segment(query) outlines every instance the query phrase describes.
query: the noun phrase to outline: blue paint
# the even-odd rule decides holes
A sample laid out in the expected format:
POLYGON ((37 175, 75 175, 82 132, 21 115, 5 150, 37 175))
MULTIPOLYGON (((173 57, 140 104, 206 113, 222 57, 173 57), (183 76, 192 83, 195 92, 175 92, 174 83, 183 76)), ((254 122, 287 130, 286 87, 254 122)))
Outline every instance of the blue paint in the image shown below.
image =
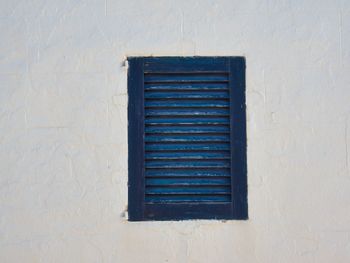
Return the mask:
POLYGON ((183 83, 182 85, 178 85, 178 83, 165 83, 167 84, 161 83, 157 83, 153 84, 146 84, 144 85, 146 93, 148 91, 156 90, 171 91, 185 91, 183 92, 190 91, 205 91, 207 92, 221 90, 228 90, 228 84, 226 83, 183 83))
POLYGON ((210 73, 218 73, 227 72, 228 62, 227 58, 223 57, 147 57, 143 58, 144 62, 144 73, 187 73, 191 72, 210 73))
POLYGON ((197 142, 229 142, 230 140, 230 136, 228 135, 199 135, 188 134, 184 135, 146 135, 145 138, 145 142, 181 142, 179 143, 186 142, 190 143, 197 142))
POLYGON ((218 185, 223 186, 221 185, 230 186, 231 182, 230 178, 209 178, 211 179, 203 178, 183 178, 179 177, 181 178, 174 178, 176 179, 170 178, 160 178, 162 179, 156 178, 146 178, 146 185, 149 186, 216 186, 218 185))
POLYGON ((204 92, 200 91, 184 92, 176 91, 178 92, 168 91, 147 91, 149 92, 145 92, 145 98, 148 99, 228 99, 229 95, 228 91, 218 91, 204 92))
POLYGON ((160 107, 173 108, 189 108, 187 107, 194 108, 226 108, 230 106, 229 100, 190 100, 192 101, 184 100, 153 100, 146 100, 145 103, 145 107, 148 108, 156 108, 160 107))
POLYGON ((206 186, 200 185, 202 186, 185 186, 187 187, 181 186, 157 186, 159 187, 151 186, 146 186, 146 195, 152 195, 156 194, 161 195, 208 195, 228 195, 232 192, 230 186, 206 186))
POLYGON ((228 78, 228 74, 204 74, 195 73, 191 74, 145 74, 145 78, 144 79, 145 83, 211 83, 215 83, 228 82, 229 76, 228 78))
POLYGON ((230 130, 228 125, 226 126, 220 126, 216 125, 218 126, 149 126, 145 127, 145 132, 151 134, 155 133, 164 134, 181 134, 185 133, 196 134, 212 134, 210 133, 217 134, 225 134, 229 133, 230 130))
POLYGON ((175 125, 185 124, 186 125, 206 125, 225 124, 229 124, 230 119, 227 117, 204 118, 203 118, 193 116, 189 118, 180 118, 182 117, 174 118, 176 117, 163 118, 149 117, 145 119, 145 124, 152 125, 162 124, 175 125))
POLYGON ((186 177, 190 178, 203 177, 231 177, 230 169, 226 168, 222 169, 183 169, 185 170, 179 169, 148 169, 145 173, 146 178, 149 177, 186 177))
POLYGON ((245 59, 240 57, 229 59, 230 80, 229 85, 231 93, 230 94, 230 103, 231 117, 230 121, 231 133, 231 154, 232 164, 231 168, 232 178, 233 208, 233 217, 236 219, 248 219, 247 183, 247 158, 246 154, 247 150, 246 127, 245 81, 245 59))
POLYGON ((174 160, 185 159, 190 159, 194 160, 199 159, 206 159, 204 160, 213 159, 230 159, 230 154, 228 151, 218 152, 202 152, 198 151, 196 152, 146 152, 145 157, 148 160, 155 160, 160 159, 167 160, 176 159, 174 160))
POLYGON ((201 168, 205 169, 216 168, 230 168, 230 161, 224 160, 216 160, 212 161, 196 160, 197 161, 190 160, 186 160, 164 161, 152 161, 150 160, 145 162, 145 167, 148 168, 165 168, 169 169, 180 168, 201 168))
POLYGON ((143 219, 145 214, 144 205, 145 180, 144 169, 144 145, 143 141, 144 127, 144 100, 143 83, 144 85, 143 76, 143 59, 130 59, 129 61, 130 69, 128 73, 128 94, 129 98, 128 109, 128 182, 128 210, 130 217, 130 221, 139 220, 143 219))
POLYGON ((245 60, 240 57, 131 57, 129 61, 128 83, 129 103, 128 111, 129 125, 129 209, 130 221, 151 220, 220 219, 247 219, 246 145, 245 114, 245 60))
MULTIPOLYGON (((173 205, 170 203, 183 203, 189 203, 194 204, 198 202, 204 202, 212 204, 213 203, 218 202, 222 203, 223 202, 227 203, 231 201, 230 195, 218 195, 214 196, 204 195, 173 195, 167 196, 157 195, 151 195, 146 197, 146 201, 148 208, 153 206, 151 204, 161 203, 165 204, 170 207, 173 205)), ((181 211, 177 214, 174 210, 173 216, 170 209, 164 209, 165 213, 164 211, 162 215, 160 208, 158 211, 159 216, 156 216, 157 220, 161 220, 162 217, 167 216, 167 220, 180 220, 184 219, 180 216, 187 207, 181 207, 181 211)), ((210 217, 203 217, 198 215, 198 218, 203 218, 212 219, 216 217, 222 215, 220 214, 215 215, 215 214, 210 217)), ((206 215, 210 211, 201 210, 202 214, 206 215)), ((184 218, 189 219, 191 218, 184 218)), ((229 206, 228 207, 229 210, 229 206)))
POLYGON ((205 151, 229 151, 231 146, 227 143, 222 144, 218 143, 210 143, 210 145, 207 141, 207 143, 186 144, 178 143, 174 144, 158 143, 146 143, 145 148, 146 151, 205 151))
POLYGON ((222 109, 218 108, 206 109, 201 108, 197 109, 196 108, 176 109, 171 109, 167 108, 165 109, 146 109, 145 112, 145 116, 197 116, 227 116, 231 115, 229 109, 222 109))

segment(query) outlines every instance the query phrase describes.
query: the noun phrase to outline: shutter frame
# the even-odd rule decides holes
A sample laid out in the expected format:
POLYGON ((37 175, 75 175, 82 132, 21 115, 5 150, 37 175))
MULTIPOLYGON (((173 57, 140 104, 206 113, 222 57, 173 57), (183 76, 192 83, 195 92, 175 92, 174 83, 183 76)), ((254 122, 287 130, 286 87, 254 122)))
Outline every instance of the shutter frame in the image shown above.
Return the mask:
POLYGON ((230 115, 231 127, 231 167, 233 202, 233 219, 248 219, 247 183, 247 149, 246 126, 246 110, 245 87, 245 70, 246 66, 244 57, 229 57, 230 65, 230 76, 229 87, 231 92, 230 101, 231 117, 230 115))
POLYGON ((209 219, 248 219, 247 190, 246 141, 245 89, 245 57, 129 57, 128 82, 128 146, 129 151, 128 162, 129 166, 128 201, 129 221, 164 220, 209 219), (231 202, 221 203, 146 203, 145 166, 145 101, 144 94, 145 86, 144 73, 181 73, 189 71, 195 73, 218 73, 228 71, 229 75, 228 83, 229 91, 230 121, 231 168, 231 202))
POLYGON ((139 221, 144 219, 144 194, 145 190, 144 161, 144 91, 144 81, 143 58, 129 58, 128 61, 129 66, 128 75, 128 212, 130 221, 139 221))

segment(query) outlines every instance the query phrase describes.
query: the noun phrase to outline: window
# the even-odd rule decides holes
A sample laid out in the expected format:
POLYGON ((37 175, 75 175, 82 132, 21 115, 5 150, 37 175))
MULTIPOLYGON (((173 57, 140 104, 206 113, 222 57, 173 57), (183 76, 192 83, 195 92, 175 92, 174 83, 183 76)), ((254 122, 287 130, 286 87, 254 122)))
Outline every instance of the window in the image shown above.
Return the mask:
POLYGON ((245 59, 241 57, 129 57, 128 88, 129 102, 128 106, 129 188, 129 221, 204 219, 248 219, 247 196, 245 91, 245 59))

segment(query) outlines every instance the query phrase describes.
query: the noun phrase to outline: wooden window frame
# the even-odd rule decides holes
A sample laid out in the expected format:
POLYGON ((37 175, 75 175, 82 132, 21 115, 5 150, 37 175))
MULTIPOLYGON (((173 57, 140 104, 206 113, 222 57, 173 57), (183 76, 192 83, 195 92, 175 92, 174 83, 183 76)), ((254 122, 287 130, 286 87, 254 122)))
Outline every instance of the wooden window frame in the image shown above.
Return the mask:
POLYGON ((168 220, 186 220, 191 219, 244 220, 248 219, 247 185, 246 126, 245 81, 245 57, 128 57, 128 64, 128 181, 128 203, 129 221, 168 220), (179 72, 191 69, 199 72, 208 71, 219 71, 224 69, 229 71, 230 109, 230 115, 231 163, 231 181, 232 197, 230 203, 173 203, 151 204, 145 203, 145 192, 144 119, 144 73, 160 72, 179 72))

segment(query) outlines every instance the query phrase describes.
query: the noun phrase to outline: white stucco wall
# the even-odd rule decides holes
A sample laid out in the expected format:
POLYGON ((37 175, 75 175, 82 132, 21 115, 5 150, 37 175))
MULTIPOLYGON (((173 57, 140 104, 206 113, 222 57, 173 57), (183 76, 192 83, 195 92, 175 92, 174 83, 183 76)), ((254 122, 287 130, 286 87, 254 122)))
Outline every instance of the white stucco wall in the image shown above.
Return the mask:
POLYGON ((254 0, 240 1, 178 0, 174 1, 92 0, 71 1, 59 0, 0 0, 0 262, 94 262, 143 263, 284 262, 350 262, 350 0, 254 0), (128 223, 126 219, 127 195, 127 98, 126 68, 122 63, 127 55, 244 55, 247 61, 247 84, 249 221, 201 221, 128 223))

